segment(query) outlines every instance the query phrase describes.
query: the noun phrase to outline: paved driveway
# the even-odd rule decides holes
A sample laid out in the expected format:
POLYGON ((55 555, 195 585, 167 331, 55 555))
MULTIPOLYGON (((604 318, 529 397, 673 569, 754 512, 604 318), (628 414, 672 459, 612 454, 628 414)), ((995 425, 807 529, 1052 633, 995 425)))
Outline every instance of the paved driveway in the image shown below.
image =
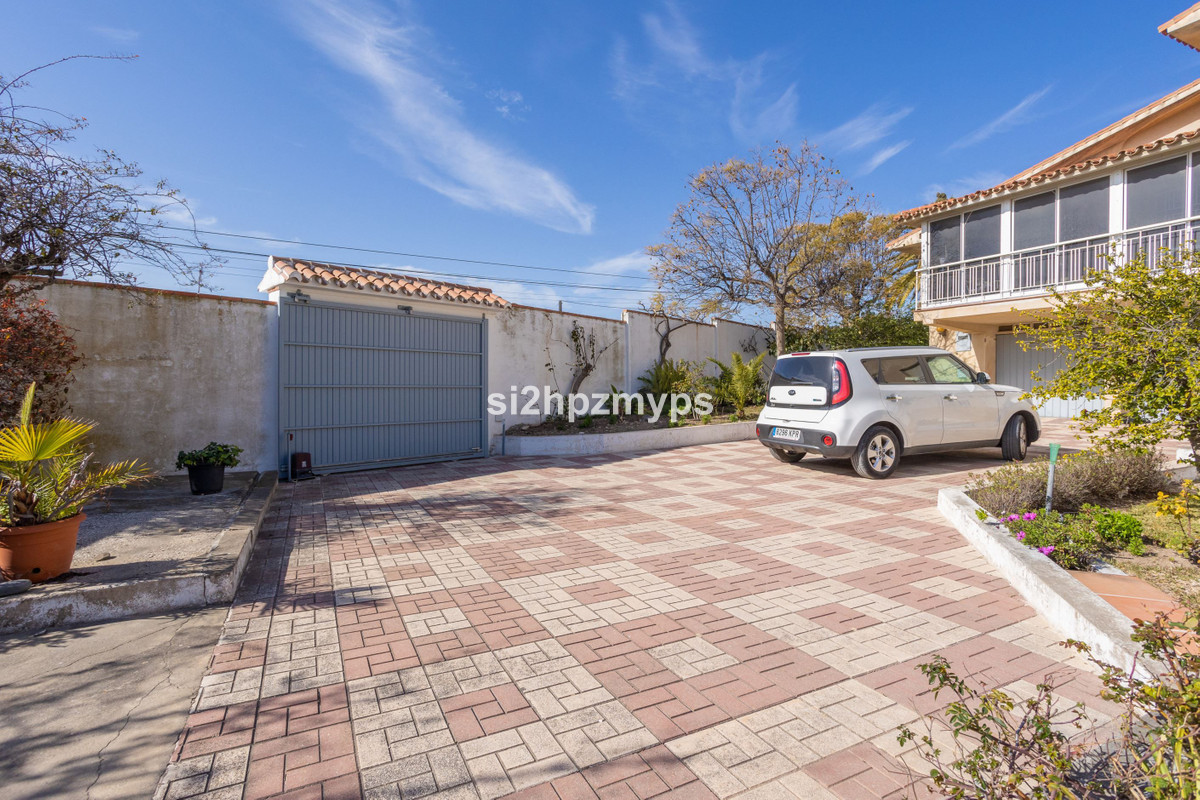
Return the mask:
POLYGON ((908 458, 896 478, 881 483, 859 479, 844 462, 777 463, 754 441, 627 456, 495 459, 336 476, 282 487, 169 771, 169 798, 497 797, 516 791, 524 797, 887 797, 906 786, 893 730, 934 705, 915 666, 939 651, 960 668, 1019 689, 1056 668, 1068 698, 1090 700, 1096 679, 1067 660, 1055 634, 935 511, 937 488, 962 483, 968 471, 997 466, 996 451, 908 458))

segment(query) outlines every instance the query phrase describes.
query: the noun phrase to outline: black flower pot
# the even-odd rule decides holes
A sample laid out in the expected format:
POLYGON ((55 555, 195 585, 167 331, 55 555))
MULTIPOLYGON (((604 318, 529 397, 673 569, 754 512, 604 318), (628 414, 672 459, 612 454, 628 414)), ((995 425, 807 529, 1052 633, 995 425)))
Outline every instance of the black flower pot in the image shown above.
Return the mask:
POLYGON ((220 493, 223 487, 225 469, 224 465, 206 465, 187 466, 191 491, 195 495, 202 495, 220 493))

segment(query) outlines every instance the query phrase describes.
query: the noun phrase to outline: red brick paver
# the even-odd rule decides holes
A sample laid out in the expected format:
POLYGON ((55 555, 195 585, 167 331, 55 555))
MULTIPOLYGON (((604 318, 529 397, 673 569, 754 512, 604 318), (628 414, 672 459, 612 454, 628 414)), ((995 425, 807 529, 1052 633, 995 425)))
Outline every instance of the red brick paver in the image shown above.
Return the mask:
POLYGON ((936 490, 1000 463, 992 451, 905 459, 898 476, 882 483, 860 479, 843 463, 810 459, 796 465, 778 464, 755 441, 632 455, 482 460, 334 476, 281 487, 163 783, 163 798, 494 798, 725 798, 751 791, 769 797, 844 798, 901 796, 908 786, 894 729, 946 701, 934 699, 916 667, 937 653, 995 685, 1034 682, 1053 671, 1069 699, 1095 703, 1096 678, 1054 644, 1058 637, 936 512, 936 490))

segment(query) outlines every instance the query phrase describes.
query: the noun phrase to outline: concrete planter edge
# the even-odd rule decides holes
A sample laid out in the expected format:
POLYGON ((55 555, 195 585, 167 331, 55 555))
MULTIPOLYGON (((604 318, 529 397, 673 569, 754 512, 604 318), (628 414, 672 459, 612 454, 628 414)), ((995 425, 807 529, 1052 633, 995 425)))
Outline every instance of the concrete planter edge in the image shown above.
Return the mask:
POLYGON ((650 430, 587 434, 579 433, 545 436, 508 436, 505 448, 505 456, 584 455, 663 449, 753 439, 755 421, 690 426, 679 428, 659 428, 650 430))
POLYGON ((1146 663, 1139 646, 1131 640, 1132 622, 1126 617, 1048 558, 1016 541, 990 515, 985 522, 976 514, 982 508, 960 489, 944 488, 939 491, 938 508, 941 513, 1064 639, 1072 639, 1087 643, 1096 658, 1130 672, 1136 665, 1140 675, 1147 676, 1146 663))

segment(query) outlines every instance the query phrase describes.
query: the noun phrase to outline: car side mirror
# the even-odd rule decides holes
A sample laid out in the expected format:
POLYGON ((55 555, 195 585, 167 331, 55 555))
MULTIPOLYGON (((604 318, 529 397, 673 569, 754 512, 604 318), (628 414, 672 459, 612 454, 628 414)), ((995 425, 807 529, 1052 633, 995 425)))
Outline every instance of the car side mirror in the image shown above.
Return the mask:
POLYGON ((991 381, 991 376, 987 372, 983 371, 979 371, 976 375, 976 382, 980 384, 989 384, 991 381))

